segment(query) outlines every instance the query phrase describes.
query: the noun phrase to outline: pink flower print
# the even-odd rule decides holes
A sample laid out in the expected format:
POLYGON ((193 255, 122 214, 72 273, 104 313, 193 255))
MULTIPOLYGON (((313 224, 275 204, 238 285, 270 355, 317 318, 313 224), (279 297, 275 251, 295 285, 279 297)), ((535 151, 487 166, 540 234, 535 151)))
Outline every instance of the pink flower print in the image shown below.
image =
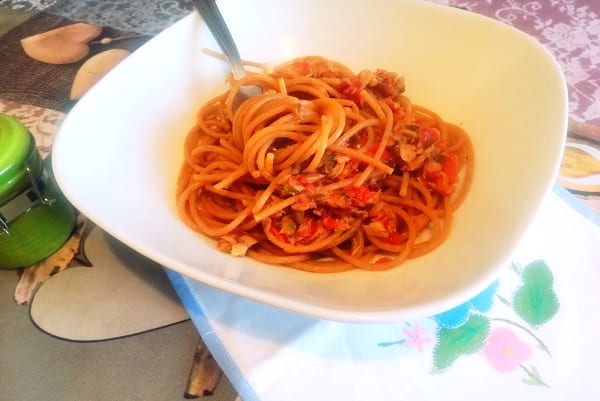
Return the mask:
POLYGON ((494 329, 490 335, 487 344, 482 353, 493 368, 500 372, 508 372, 513 370, 530 357, 531 353, 530 345, 520 339, 510 330, 506 328, 499 327, 494 329))
POLYGON ((416 323, 413 328, 407 327, 403 328, 403 331, 408 338, 404 343, 406 347, 416 347, 421 353, 423 350, 423 345, 432 341, 429 337, 426 336, 427 332, 427 328, 421 327, 419 323, 416 323))

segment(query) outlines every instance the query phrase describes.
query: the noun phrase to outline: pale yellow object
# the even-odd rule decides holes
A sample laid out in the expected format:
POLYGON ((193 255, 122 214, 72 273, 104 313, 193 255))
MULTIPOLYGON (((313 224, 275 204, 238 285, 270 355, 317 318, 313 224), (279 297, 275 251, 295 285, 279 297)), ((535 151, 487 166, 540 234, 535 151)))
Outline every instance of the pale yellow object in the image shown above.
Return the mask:
POLYGON ((600 161, 583 149, 567 146, 565 149, 560 169, 560 174, 567 177, 584 177, 600 173, 600 161))
POLYGON ((75 100, 80 98, 104 76, 130 54, 129 51, 122 49, 111 49, 97 54, 86 60, 77 72, 73 82, 70 95, 71 99, 75 100))
POLYGON ((90 50, 88 42, 95 38, 101 33, 102 29, 100 26, 83 23, 74 23, 22 39, 21 44, 26 54, 33 59, 50 64, 66 64, 76 62, 87 56, 90 50))
POLYGON ((187 398, 196 398, 213 395, 223 375, 223 372, 210 352, 202 340, 200 339, 197 345, 192 366, 188 380, 186 391, 184 397, 187 398))

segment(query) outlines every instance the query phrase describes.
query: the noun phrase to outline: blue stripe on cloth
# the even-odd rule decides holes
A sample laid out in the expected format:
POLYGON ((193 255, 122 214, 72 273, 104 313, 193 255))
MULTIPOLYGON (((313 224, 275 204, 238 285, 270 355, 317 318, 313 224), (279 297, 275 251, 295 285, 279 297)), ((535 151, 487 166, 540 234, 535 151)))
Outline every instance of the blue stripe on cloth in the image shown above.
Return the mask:
POLYGON ((198 301, 191 290, 190 279, 182 275, 167 268, 164 269, 174 288, 193 322, 197 328, 204 342, 242 400, 247 401, 261 401, 237 365, 219 338, 200 306, 198 301))
POLYGON ((556 194, 571 207, 577 211, 588 220, 594 223, 595 225, 600 226, 600 215, 593 210, 580 199, 575 196, 565 188, 558 184, 554 184, 553 188, 553 192, 556 194))

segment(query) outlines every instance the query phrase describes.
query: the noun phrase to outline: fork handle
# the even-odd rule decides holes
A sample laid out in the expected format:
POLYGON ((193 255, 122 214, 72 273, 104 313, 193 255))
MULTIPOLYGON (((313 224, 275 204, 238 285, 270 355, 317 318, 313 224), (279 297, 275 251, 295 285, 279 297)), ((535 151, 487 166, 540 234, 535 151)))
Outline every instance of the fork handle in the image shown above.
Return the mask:
POLYGON ((193 0, 193 4, 204 20, 224 54, 227 58, 230 64, 234 79, 239 79, 246 75, 240 55, 224 19, 215 1, 216 0, 193 0))

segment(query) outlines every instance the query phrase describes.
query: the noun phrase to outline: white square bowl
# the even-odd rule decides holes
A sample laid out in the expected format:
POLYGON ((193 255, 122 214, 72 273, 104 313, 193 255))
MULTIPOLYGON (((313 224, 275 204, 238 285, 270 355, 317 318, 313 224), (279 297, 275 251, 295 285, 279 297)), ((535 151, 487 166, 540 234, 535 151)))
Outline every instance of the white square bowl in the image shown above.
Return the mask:
POLYGON ((383 68, 406 77, 406 94, 414 102, 428 107, 467 130, 475 150, 475 177, 467 198, 456 213, 450 237, 436 251, 385 272, 352 271, 338 274, 314 274, 259 263, 247 258, 237 258, 217 251, 213 242, 195 233, 182 223, 175 207, 175 184, 183 158, 183 141, 202 102, 225 90, 226 63, 204 54, 202 48, 218 49, 200 17, 193 13, 161 33, 123 61, 78 102, 62 124, 53 149, 53 166, 58 183, 69 200, 85 215, 126 245, 171 269, 212 286, 282 308, 327 319, 358 322, 395 321, 442 312, 470 298, 490 284, 509 259, 552 184, 558 168, 567 127, 567 96, 564 78, 554 59, 534 38, 494 20, 461 10, 422 1, 266 0, 222 0, 219 5, 244 58, 274 64, 303 55, 320 55, 340 61, 355 70, 383 68))

